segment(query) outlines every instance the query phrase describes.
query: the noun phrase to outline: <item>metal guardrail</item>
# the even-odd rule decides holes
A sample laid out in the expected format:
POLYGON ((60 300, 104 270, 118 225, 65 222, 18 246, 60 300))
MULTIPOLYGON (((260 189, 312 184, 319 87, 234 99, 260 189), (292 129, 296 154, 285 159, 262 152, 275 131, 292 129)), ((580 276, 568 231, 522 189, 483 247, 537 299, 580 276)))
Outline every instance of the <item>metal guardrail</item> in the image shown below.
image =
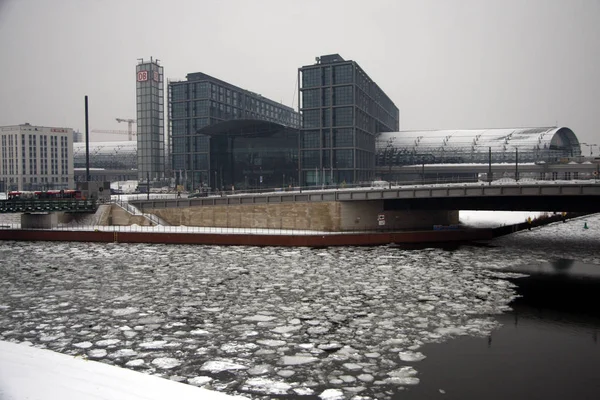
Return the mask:
POLYGON ((500 185, 475 184, 453 185, 444 185, 359 189, 321 190, 294 192, 279 192, 263 194, 220 196, 186 199, 131 200, 130 203, 140 210, 149 209, 226 205, 308 202, 383 200, 398 199, 443 198, 501 196, 600 196, 600 184, 554 184, 544 183, 542 184, 522 184, 500 185))
POLYGON ((95 212, 98 207, 97 200, 33 200, 22 199, 20 200, 6 200, 0 201, 0 213, 20 213, 43 212, 79 212, 84 213, 95 212))

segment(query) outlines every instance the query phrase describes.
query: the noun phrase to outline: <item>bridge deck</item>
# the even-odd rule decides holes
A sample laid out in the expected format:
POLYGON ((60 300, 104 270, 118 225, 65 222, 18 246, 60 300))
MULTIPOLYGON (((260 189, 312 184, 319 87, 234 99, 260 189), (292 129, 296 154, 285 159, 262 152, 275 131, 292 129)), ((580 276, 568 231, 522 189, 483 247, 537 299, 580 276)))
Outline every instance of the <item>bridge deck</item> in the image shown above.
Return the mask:
POLYGON ((0 201, 0 213, 20 213, 43 212, 66 212, 73 213, 78 212, 85 213, 96 212, 98 205, 96 200, 74 200, 70 199, 66 200, 45 200, 23 199, 21 200, 8 200, 0 201))
MULTIPOLYGON (((429 199, 435 200, 438 206, 445 200, 454 207, 459 199, 466 199, 479 198, 480 203, 490 200, 512 199, 516 198, 534 200, 542 205, 547 200, 551 198, 574 198, 587 199, 600 198, 600 184, 590 183, 566 183, 543 182, 539 183, 491 185, 485 184, 453 184, 382 188, 371 188, 282 192, 245 195, 232 195, 220 197, 210 197, 187 199, 156 199, 131 201, 137 208, 148 209, 227 205, 304 202, 390 200, 405 201, 414 204, 409 208, 418 209, 418 201, 429 199)), ((483 207, 478 209, 491 209, 483 207)), ((514 211, 522 209, 518 207, 514 211)), ((535 211, 528 209, 524 211, 535 211)), ((582 211, 592 211, 587 209, 582 211)))

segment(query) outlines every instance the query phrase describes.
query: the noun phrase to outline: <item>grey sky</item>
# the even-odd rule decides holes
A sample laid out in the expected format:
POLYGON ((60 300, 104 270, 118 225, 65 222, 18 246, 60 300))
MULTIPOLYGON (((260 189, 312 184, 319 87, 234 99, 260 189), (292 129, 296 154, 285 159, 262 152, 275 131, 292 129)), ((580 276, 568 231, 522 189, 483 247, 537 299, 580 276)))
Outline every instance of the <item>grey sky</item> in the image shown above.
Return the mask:
MULTIPOLYGON (((283 103, 298 106, 294 96, 298 66, 313 64, 315 56, 334 52, 358 62, 400 108, 400 130, 538 126, 564 125, 573 129, 582 142, 600 143, 598 130, 600 106, 600 0, 413 0, 302 0, 202 0, 0 0, 0 125, 27 123, 84 129, 83 96, 90 96, 90 128, 127 130, 126 124, 118 124, 114 117, 135 118, 135 66, 138 58, 159 57, 168 79, 184 79, 187 72, 204 72, 283 103)), ((127 137, 94 138, 123 140, 127 137)))

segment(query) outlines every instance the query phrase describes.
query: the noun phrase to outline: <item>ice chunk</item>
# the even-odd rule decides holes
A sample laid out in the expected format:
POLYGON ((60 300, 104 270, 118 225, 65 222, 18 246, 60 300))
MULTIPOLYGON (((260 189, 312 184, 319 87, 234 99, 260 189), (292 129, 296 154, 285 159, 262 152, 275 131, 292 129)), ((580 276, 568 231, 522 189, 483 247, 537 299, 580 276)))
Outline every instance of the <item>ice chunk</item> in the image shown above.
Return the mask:
POLYGON ((79 348, 86 349, 92 347, 92 343, 88 341, 83 342, 75 343, 74 342, 73 346, 79 348))
POLYGON ((313 390, 310 388, 298 387, 300 388, 294 388, 293 391, 294 392, 298 395, 303 396, 309 396, 314 394, 314 390, 313 390))
POLYGON ((242 391, 246 391, 274 395, 283 395, 287 394, 287 391, 293 387, 291 385, 284 382, 272 380, 264 378, 250 378, 245 381, 241 388, 242 391))
POLYGON ((134 307, 125 307, 127 308, 117 309, 113 310, 113 315, 116 316, 125 316, 137 313, 138 311, 139 313, 139 309, 134 307))
POLYGON ((288 343, 282 340, 262 339, 264 340, 257 340, 257 343, 267 346, 272 347, 279 347, 283 346, 287 344, 288 343))
POLYGON ((131 349, 120 349, 110 355, 110 357, 116 358, 121 357, 132 357, 137 356, 138 353, 135 351, 131 349))
POLYGON ((285 378, 290 377, 296 373, 292 370, 289 370, 285 369, 277 372, 277 375, 281 376, 285 378))
POLYGON ((417 362, 422 360, 426 358, 426 356, 419 352, 405 351, 407 352, 401 352, 400 351, 399 356, 402 361, 409 362, 417 362))
POLYGON ((289 326, 279 326, 273 329, 272 328, 272 332, 283 334, 292 332, 297 331, 301 329, 301 326, 299 325, 291 325, 289 326))
POLYGON ((96 342, 95 345, 98 347, 105 347, 119 343, 122 340, 116 339, 107 339, 105 340, 101 340, 96 342))
POLYGON ((372 382, 374 379, 373 375, 369 374, 361 374, 356 377, 361 381, 366 382, 372 382))
POLYGON ((303 355, 296 355, 294 356, 284 356, 280 358, 279 363, 279 364, 286 365, 298 365, 316 362, 316 361, 320 360, 316 357, 309 356, 303 355))
POLYGON ((153 359, 151 363, 155 366, 162 369, 171 369, 178 366, 182 364, 183 363, 179 360, 174 358, 164 357, 158 357, 160 358, 153 359))
POLYGON ((93 349, 88 352, 88 357, 92 359, 100 359, 106 357, 107 353, 107 351, 103 349, 93 349))
POLYGON ((276 319, 276 317, 264 315, 257 314, 259 315, 250 316, 242 318, 243 320, 257 322, 266 322, 271 321, 276 319))
POLYGON ((144 365, 145 363, 143 359, 134 359, 136 360, 131 360, 126 363, 125 365, 129 367, 138 367, 144 365))
POLYGON ((199 376, 192 378, 188 379, 188 383, 195 386, 201 386, 205 385, 213 380, 211 377, 203 376, 199 376))
POLYGON ((349 370, 354 371, 362 370, 363 367, 361 365, 354 363, 345 363, 344 362, 343 367, 349 370))
POLYGON ((342 391, 338 389, 326 389, 318 396, 323 400, 341 400, 345 399, 345 397, 342 391))
POLYGON ((257 365, 247 370, 248 375, 262 375, 271 373, 273 371, 273 367, 271 365, 265 364, 260 364, 262 365, 257 365))
POLYGON ((140 343, 139 346, 144 349, 160 349, 164 348, 167 343, 167 341, 163 340, 159 341, 156 341, 140 343))
POLYGON ((385 379, 385 383, 400 385, 415 385, 419 383, 419 378, 416 378, 417 372, 414 368, 409 366, 407 367, 403 367, 397 370, 392 371, 388 373, 389 378, 385 379))
POLYGON ((193 335, 208 335, 209 333, 209 331, 201 329, 197 329, 190 331, 190 334, 193 335))
POLYGON ((238 364, 233 362, 229 360, 214 360, 205 362, 201 367, 200 370, 205 371, 216 372, 220 372, 230 370, 245 370, 249 368, 245 366, 240 364, 238 364))

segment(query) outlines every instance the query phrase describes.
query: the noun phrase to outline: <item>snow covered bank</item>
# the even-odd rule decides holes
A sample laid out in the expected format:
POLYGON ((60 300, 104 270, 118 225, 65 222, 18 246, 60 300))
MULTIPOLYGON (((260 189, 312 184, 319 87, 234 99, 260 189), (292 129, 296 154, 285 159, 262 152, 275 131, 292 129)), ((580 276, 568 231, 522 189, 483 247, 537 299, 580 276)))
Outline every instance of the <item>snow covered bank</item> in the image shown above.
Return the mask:
POLYGON ((25 345, 0 341, 0 398, 4 400, 57 400, 74 399, 81 400, 126 399, 130 400, 199 399, 207 400, 246 399, 242 397, 236 397, 165 379, 118 367, 83 359, 25 345))

